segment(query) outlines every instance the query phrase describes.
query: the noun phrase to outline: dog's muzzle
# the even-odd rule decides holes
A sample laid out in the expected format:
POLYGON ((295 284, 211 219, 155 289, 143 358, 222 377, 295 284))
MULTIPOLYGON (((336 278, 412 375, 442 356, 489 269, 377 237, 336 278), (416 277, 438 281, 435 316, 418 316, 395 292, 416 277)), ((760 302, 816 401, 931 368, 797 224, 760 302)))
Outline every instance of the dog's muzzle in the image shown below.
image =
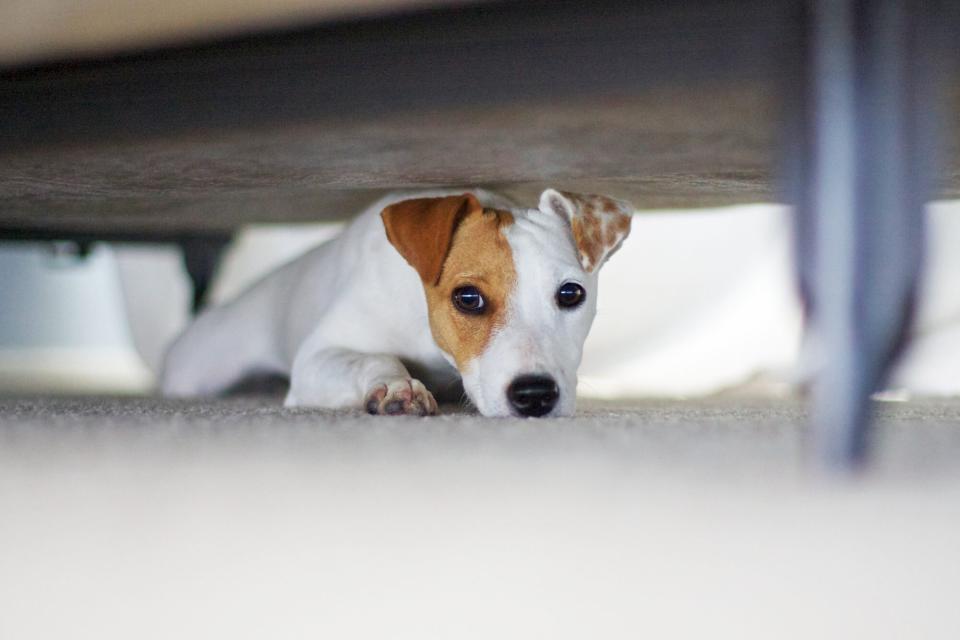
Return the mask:
POLYGON ((522 416, 537 417, 545 415, 551 411, 556 404, 559 397, 559 389, 555 380, 551 377, 538 375, 523 375, 514 379, 507 389, 507 398, 514 411, 522 416))

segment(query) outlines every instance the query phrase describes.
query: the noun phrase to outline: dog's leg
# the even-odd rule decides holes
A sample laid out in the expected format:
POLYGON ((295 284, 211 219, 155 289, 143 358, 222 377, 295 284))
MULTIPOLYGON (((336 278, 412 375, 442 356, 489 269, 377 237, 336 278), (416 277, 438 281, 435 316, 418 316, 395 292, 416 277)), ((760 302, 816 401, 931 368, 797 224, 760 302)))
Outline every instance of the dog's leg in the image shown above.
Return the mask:
POLYGON ((255 307, 242 298, 234 304, 205 311, 195 321, 174 343, 167 353, 161 378, 161 387, 164 395, 175 397, 211 396, 222 392, 252 374, 285 373, 282 362, 278 357, 268 327, 264 326, 263 314, 255 307))
POLYGON ((303 351, 297 355, 292 369, 290 389, 285 402, 286 407, 315 406, 331 408, 350 407, 362 407, 370 414, 391 414, 434 415, 437 410, 437 404, 433 396, 419 380, 413 379, 397 357, 378 354, 366 354, 339 348, 328 348, 317 351, 303 351))

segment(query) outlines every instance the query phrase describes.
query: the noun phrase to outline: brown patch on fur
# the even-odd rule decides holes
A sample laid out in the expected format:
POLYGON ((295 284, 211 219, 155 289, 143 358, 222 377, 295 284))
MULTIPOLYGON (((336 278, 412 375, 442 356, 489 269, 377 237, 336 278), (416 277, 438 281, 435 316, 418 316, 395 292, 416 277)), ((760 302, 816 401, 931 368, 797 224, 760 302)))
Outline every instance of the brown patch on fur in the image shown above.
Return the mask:
POLYGON ((629 213, 622 210, 619 204, 610 198, 596 195, 561 192, 573 205, 576 209, 570 220, 574 239, 580 256, 581 264, 587 271, 593 271, 611 254, 615 251, 629 232, 631 220, 629 213))
POLYGON ((600 220, 592 214, 585 213, 572 219, 571 225, 575 242, 579 251, 584 268, 590 270, 597 265, 602 255, 604 243, 601 234, 602 230, 600 220))
POLYGON ((405 200, 386 207, 381 214, 388 239, 409 264, 416 269, 425 285, 432 285, 438 282, 455 230, 465 216, 483 209, 473 194, 466 193, 462 195, 437 198, 420 198, 405 200))
POLYGON ((516 273, 511 249, 502 231, 514 221, 512 213, 487 208, 481 211, 472 211, 463 217, 457 227, 438 282, 425 287, 431 331, 438 346, 453 357, 458 368, 462 369, 485 350, 495 330, 504 324, 507 310, 507 300, 515 285, 516 273), (457 310, 452 301, 452 294, 455 288, 469 285, 476 286, 485 298, 486 312, 480 315, 469 315, 457 310))
POLYGON ((605 246, 610 246, 614 245, 617 240, 617 230, 613 224, 608 223, 603 226, 603 237, 602 241, 605 246))
POLYGON ((629 233, 631 227, 632 217, 633 216, 629 213, 615 217, 614 225, 618 232, 624 235, 630 234, 629 233))

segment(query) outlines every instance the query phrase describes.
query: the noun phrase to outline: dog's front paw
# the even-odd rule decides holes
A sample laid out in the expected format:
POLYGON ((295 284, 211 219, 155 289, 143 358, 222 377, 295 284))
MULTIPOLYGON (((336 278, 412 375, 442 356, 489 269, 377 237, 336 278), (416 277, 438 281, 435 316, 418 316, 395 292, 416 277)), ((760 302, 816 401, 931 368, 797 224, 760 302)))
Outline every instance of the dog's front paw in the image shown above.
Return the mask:
POLYGON ((368 413, 375 415, 416 415, 421 416, 437 414, 437 403, 432 395, 421 382, 415 379, 400 378, 376 385, 366 396, 365 407, 368 413))

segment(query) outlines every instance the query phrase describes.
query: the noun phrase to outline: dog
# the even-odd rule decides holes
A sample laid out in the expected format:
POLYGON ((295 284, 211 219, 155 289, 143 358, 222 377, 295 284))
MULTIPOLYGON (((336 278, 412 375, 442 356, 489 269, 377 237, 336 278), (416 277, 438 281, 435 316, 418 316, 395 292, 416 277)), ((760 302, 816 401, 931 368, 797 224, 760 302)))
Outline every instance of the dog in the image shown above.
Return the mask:
POLYGON ((490 191, 426 192, 386 197, 365 210, 337 237, 272 272, 231 302, 202 312, 168 350, 161 378, 162 393, 174 397, 214 395, 257 373, 289 376, 286 407, 361 408, 372 414, 432 415, 438 411, 434 392, 459 385, 483 416, 571 416, 575 409, 577 373, 585 341, 596 312, 598 271, 629 235, 633 209, 627 202, 603 196, 576 194, 550 189, 543 192, 536 209, 517 207, 490 191))

